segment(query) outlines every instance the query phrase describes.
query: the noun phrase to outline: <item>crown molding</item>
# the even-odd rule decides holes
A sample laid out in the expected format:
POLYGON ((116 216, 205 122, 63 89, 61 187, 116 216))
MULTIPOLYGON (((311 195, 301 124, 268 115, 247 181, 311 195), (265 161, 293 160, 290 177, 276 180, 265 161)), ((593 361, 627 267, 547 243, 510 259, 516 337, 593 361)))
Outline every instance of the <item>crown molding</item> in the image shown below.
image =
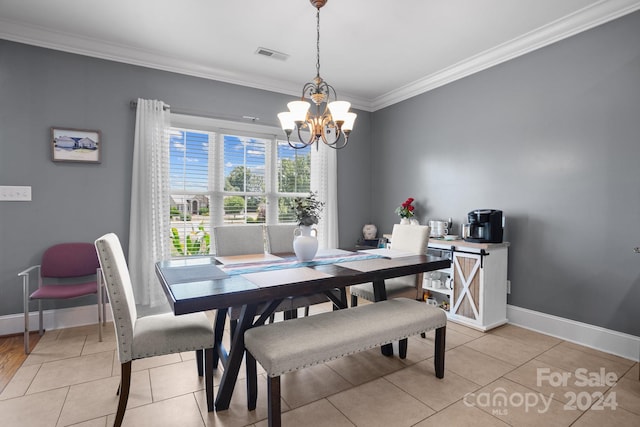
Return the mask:
POLYGON ((562 40, 640 9, 640 0, 602 0, 578 11, 509 41, 480 53, 454 65, 431 75, 427 76, 372 100, 370 106, 372 112, 397 103, 502 63, 562 40))
MULTIPOLYGON (((489 49, 452 66, 403 86, 374 99, 358 98, 345 92, 341 93, 343 99, 350 101, 354 108, 370 112, 378 110, 426 92, 572 36, 640 9, 640 0, 602 0, 574 13, 493 48, 489 49)), ((293 83, 232 72, 221 69, 174 59, 160 53, 138 49, 133 47, 106 43, 98 40, 80 37, 60 32, 54 32, 37 27, 23 25, 0 19, 0 38, 21 43, 102 59, 219 81, 232 84, 294 96, 299 96, 299 87, 293 83)))

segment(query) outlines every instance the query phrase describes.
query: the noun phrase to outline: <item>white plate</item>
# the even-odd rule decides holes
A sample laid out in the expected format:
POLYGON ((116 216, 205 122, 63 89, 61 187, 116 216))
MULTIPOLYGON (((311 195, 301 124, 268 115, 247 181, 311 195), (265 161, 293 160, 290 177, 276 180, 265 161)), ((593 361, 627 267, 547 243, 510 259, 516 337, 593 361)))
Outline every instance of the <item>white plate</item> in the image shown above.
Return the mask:
POLYGON ((447 236, 443 236, 443 239, 447 241, 459 240, 459 236, 455 235, 445 235, 447 236))

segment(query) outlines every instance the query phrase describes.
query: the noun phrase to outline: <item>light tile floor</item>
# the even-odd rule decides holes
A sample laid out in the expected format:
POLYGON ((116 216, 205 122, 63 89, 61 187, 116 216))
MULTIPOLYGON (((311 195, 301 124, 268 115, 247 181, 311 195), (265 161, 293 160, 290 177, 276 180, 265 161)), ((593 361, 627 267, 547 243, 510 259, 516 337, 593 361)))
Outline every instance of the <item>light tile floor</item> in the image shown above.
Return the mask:
MULTIPOLYGON (((386 358, 376 349, 285 375, 282 379, 283 424, 289 426, 524 426, 640 426, 640 386, 637 363, 507 324, 485 334, 449 321, 444 380, 436 379, 433 367, 434 334, 410 339, 407 359, 386 358), (602 375, 613 377, 612 384, 603 384, 602 375)), ((120 368, 112 327, 107 327, 104 342, 98 343, 95 325, 47 332, 0 396, 0 424, 5 427, 64 426, 104 427, 114 424, 120 368)), ((247 411, 243 366, 229 410, 213 413, 207 413, 203 380, 197 376, 194 354, 190 352, 135 361, 133 365, 132 389, 124 422, 125 426, 266 426, 266 380, 260 370, 258 408, 254 411, 247 411)), ((330 309, 323 305, 312 308, 316 311, 330 309)), ((215 378, 217 386, 221 374, 218 369, 215 378)))

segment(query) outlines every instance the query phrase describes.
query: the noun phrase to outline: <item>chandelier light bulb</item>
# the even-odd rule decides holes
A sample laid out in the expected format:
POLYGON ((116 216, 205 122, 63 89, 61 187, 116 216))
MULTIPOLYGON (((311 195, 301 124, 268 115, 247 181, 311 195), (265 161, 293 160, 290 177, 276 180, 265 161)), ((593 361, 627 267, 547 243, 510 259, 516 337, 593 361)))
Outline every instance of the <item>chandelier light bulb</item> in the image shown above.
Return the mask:
POLYGON ((347 112, 346 117, 342 126, 342 131, 346 133, 350 132, 353 128, 354 123, 357 116, 357 114, 352 112, 347 112))
POLYGON ((291 114, 294 122, 306 122, 307 113, 310 107, 310 103, 305 101, 292 101, 287 104, 291 114))
POLYGON ((346 101, 336 101, 328 103, 328 107, 332 117, 335 122, 342 121, 346 120, 346 116, 350 107, 350 103, 346 101))
POLYGON ((278 114, 278 117, 280 121, 282 129, 289 135, 295 128, 295 120, 294 122, 293 116, 291 112, 282 112, 278 114))

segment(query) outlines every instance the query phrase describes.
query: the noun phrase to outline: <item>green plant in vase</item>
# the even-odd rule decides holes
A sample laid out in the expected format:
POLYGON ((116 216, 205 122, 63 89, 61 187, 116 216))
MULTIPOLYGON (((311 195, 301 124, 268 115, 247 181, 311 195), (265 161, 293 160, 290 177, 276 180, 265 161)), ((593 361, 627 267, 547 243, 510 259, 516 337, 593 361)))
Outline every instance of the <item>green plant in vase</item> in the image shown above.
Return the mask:
POLYGON ((320 218, 320 215, 325 204, 318 199, 318 194, 312 191, 309 196, 303 197, 296 197, 294 200, 294 204, 295 214, 298 225, 309 226, 317 224, 320 218))

